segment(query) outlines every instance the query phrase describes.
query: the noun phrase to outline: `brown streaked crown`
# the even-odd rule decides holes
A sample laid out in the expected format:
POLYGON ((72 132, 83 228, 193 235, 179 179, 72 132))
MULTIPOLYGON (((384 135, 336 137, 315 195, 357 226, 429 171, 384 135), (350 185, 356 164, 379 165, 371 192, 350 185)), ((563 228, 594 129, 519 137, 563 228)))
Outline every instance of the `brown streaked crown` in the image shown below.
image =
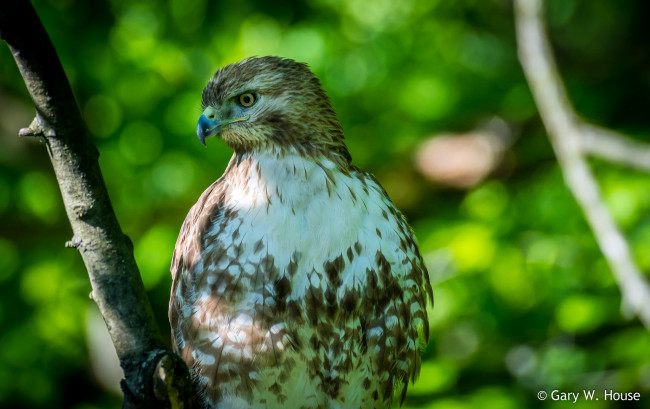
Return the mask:
POLYGON ((253 57, 226 66, 218 70, 203 90, 202 103, 204 109, 209 106, 218 109, 245 92, 254 93, 258 99, 250 111, 250 119, 224 128, 220 133, 223 139, 238 153, 253 151, 272 144, 282 148, 292 147, 302 154, 315 156, 323 155, 346 167, 350 160, 350 156, 345 145, 342 129, 331 103, 319 81, 305 64, 289 59, 268 56, 259 58, 253 57))

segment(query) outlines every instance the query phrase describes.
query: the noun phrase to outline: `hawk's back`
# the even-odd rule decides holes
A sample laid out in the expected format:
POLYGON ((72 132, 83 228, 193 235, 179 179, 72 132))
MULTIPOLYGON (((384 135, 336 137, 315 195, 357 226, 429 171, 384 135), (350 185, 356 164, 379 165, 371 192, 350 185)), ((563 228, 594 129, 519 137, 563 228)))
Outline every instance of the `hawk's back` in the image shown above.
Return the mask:
POLYGON ((428 276, 408 225, 374 177, 353 167, 343 171, 328 159, 317 161, 295 150, 270 148, 253 154, 235 154, 223 177, 209 187, 185 219, 175 250, 172 268, 174 281, 169 309, 175 349, 189 365, 203 406, 211 408, 382 408, 389 407, 395 385, 405 384, 419 372, 418 327, 428 339, 426 303, 432 299, 428 276))

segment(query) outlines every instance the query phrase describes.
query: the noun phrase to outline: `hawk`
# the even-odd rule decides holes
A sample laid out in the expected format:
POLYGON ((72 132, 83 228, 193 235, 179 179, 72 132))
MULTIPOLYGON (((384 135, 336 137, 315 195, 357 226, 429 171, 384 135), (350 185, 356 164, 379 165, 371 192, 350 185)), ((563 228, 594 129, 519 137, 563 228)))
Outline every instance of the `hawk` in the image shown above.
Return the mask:
POLYGON ((174 251, 171 269, 173 280, 169 310, 174 349, 188 364, 194 383, 196 400, 201 408, 388 408, 395 390, 401 388, 403 401, 409 381, 418 377, 420 362, 420 335, 428 341, 427 303, 434 302, 428 275, 409 225, 374 176, 352 165, 338 118, 320 83, 305 64, 278 57, 249 58, 219 69, 204 88, 202 96, 203 111, 196 129, 200 141, 217 134, 235 151, 223 175, 204 192, 184 220, 174 251))

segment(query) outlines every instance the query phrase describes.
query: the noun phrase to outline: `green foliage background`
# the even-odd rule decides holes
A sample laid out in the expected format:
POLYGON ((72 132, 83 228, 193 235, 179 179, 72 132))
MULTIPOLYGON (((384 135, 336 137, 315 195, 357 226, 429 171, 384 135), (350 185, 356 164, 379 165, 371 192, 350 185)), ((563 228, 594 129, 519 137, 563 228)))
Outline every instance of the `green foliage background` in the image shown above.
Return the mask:
MULTIPOLYGON (((101 155, 100 162, 122 229, 134 240, 136 257, 163 331, 167 335, 166 306, 170 286, 169 265, 175 238, 186 213, 202 191, 221 174, 232 152, 221 142, 212 139, 205 150, 194 136, 202 88, 216 68, 250 55, 280 55, 309 63, 327 89, 345 129, 349 148, 356 165, 375 173, 414 227, 430 270, 436 301, 430 322, 432 339, 424 353, 421 378, 410 390, 404 407, 433 409, 559 407, 562 403, 537 400, 537 391, 590 389, 641 392, 644 401, 650 400, 650 335, 637 320, 622 315, 620 293, 574 200, 566 190, 517 60, 511 3, 506 0, 317 0, 289 2, 181 0, 124 1, 34 0, 34 4, 55 45, 101 155), (470 131, 492 115, 505 119, 519 135, 500 168, 487 180, 470 190, 446 190, 425 180, 415 169, 412 156, 421 142, 437 133, 470 131)), ((0 407, 100 409, 120 407, 120 396, 101 387, 89 359, 97 309, 89 299, 90 286, 79 254, 62 246, 72 236, 44 145, 15 136, 31 120, 34 110, 8 49, 0 51, 0 380, 0 407)), ((650 5, 644 1, 548 0, 547 16, 558 62, 577 110, 588 120, 647 141, 650 103, 650 5)), ((650 192, 647 175, 593 161, 608 206, 629 239, 643 272, 650 270, 650 192)), ((602 398, 597 402, 579 401, 576 407, 609 408, 602 398)))

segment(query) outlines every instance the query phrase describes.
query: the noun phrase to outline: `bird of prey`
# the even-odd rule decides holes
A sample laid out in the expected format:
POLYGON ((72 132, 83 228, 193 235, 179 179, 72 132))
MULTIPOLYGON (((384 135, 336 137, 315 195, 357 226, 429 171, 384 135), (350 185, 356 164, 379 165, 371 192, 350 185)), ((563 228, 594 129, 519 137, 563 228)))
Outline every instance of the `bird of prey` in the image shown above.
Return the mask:
POLYGON ((429 278, 410 227, 376 178, 352 165, 339 120, 320 83, 306 64, 278 57, 249 58, 219 69, 202 92, 203 111, 196 130, 201 143, 217 134, 235 152, 223 175, 204 192, 185 219, 176 244, 171 267, 173 281, 169 310, 174 349, 188 364, 194 382, 195 398, 200 408, 389 408, 395 391, 401 391, 402 401, 409 381, 415 381, 420 367, 420 344, 428 340, 427 304, 434 302, 429 278))

